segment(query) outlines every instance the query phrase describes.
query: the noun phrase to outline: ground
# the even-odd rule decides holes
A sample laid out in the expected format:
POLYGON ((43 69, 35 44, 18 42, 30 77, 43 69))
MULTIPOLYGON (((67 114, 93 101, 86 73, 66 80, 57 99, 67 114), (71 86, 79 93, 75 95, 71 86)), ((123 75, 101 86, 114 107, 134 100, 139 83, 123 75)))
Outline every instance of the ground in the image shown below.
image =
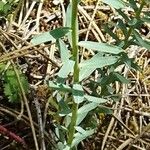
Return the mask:
MULTIPOLYGON (((35 148, 33 136, 33 129, 36 132, 39 145, 41 144, 39 119, 42 116, 45 128, 44 134, 46 146, 46 149, 51 149, 52 145, 56 145, 54 130, 54 123, 63 121, 53 116, 57 110, 54 104, 48 102, 49 97, 51 96, 52 92, 46 84, 48 80, 54 80, 61 65, 60 54, 56 46, 46 42, 44 45, 31 46, 31 39, 36 35, 46 31, 49 31, 64 25, 67 18, 65 16, 65 10, 67 9, 68 3, 65 1, 60 2, 56 0, 52 1, 44 1, 42 4, 35 1, 24 0, 17 3, 12 7, 13 11, 6 17, 1 18, 0 39, 1 47, 5 47, 0 49, 0 64, 5 62, 8 66, 10 61, 15 65, 16 69, 24 73, 30 85, 29 90, 24 101, 22 102, 9 102, 9 98, 5 95, 3 79, 1 79, 0 94, 0 150, 13 150, 27 149, 34 150, 35 148), (12 20, 11 18, 12 13, 16 17, 12 20)), ((128 67, 122 66, 118 69, 122 75, 130 80, 130 83, 126 84, 121 84, 117 82, 113 83, 113 86, 117 92, 121 94, 119 101, 107 103, 104 107, 109 108, 112 112, 112 114, 97 113, 93 118, 93 126, 96 117, 97 130, 94 135, 80 143, 78 149, 89 150, 112 150, 133 149, 146 150, 150 149, 150 130, 149 128, 150 114, 150 57, 149 53, 145 48, 138 46, 131 46, 125 50, 129 57, 134 59, 137 64, 141 67, 142 71, 137 71, 129 69, 128 67)), ((116 24, 118 17, 116 10, 96 0, 90 1, 91 0, 81 1, 78 12, 79 24, 79 40, 86 40, 113 43, 113 39, 104 31, 105 24, 111 24, 111 30, 121 38, 123 38, 122 31, 116 28, 115 24, 116 24)), ((149 39, 150 35, 150 24, 146 23, 141 28, 141 33, 145 39, 149 39)), ((84 59, 89 59, 95 52, 84 51, 81 55, 84 59)), ((129 15, 132 15, 132 11, 128 8, 125 12, 129 15)), ((142 10, 149 12, 149 5, 142 10)), ((84 124, 88 124, 87 120, 84 124)))

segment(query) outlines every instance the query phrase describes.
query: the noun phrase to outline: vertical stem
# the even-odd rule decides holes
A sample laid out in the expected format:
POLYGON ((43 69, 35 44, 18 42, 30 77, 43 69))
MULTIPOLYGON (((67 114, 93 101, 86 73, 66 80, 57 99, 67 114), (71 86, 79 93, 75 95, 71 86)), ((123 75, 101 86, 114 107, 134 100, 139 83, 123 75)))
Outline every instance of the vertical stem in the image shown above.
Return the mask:
MULTIPOLYGON (((78 83, 79 81, 79 58, 78 45, 77 47, 78 41, 78 27, 77 10, 78 0, 72 0, 72 10, 71 21, 72 37, 72 48, 73 60, 75 61, 74 70, 73 79, 74 77, 74 83, 78 83)), ((72 145, 73 137, 74 139, 75 129, 77 118, 78 104, 73 101, 72 109, 72 113, 71 122, 69 127, 68 140, 67 142, 70 147, 72 145)))
POLYGON ((78 32, 77 30, 78 26, 77 11, 78 0, 72 0, 72 16, 71 20, 72 36, 72 48, 73 60, 75 61, 74 72, 74 81, 76 84, 79 80, 79 65, 78 67, 79 61, 79 55, 77 43, 78 43, 78 32))

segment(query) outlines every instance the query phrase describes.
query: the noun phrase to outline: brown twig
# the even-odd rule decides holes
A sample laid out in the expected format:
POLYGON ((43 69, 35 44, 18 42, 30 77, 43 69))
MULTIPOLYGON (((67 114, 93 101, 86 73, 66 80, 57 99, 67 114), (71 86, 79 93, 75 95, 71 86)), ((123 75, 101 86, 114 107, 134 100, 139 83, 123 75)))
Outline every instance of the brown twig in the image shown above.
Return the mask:
POLYGON ((1 125, 0 126, 0 133, 4 135, 5 136, 7 136, 11 139, 17 141, 15 142, 22 144, 20 145, 24 145, 22 146, 27 149, 27 145, 24 140, 24 139, 12 132, 7 129, 1 125))

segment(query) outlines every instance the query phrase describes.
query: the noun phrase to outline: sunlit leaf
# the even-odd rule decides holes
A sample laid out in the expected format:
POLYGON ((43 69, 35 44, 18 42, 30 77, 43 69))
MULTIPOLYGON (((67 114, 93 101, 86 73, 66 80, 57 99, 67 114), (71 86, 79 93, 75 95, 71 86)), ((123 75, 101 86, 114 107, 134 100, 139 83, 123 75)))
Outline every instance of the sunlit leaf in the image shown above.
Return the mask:
POLYGON ((124 1, 122 0, 103 0, 103 2, 109 5, 114 8, 118 9, 126 7, 126 5, 124 1))
POLYGON ((71 60, 67 61, 66 61, 59 71, 58 73, 58 77, 57 81, 60 82, 62 82, 63 84, 64 80, 65 79, 66 79, 70 72, 73 72, 73 69, 75 62, 71 60))
POLYGON ((66 92, 71 92, 71 88, 67 85, 59 83, 53 82, 54 81, 49 81, 48 86, 49 84, 49 88, 50 87, 53 89, 66 92))
POLYGON ((64 40, 58 39, 57 44, 59 48, 61 57, 61 61, 64 63, 69 60, 70 55, 69 52, 69 51, 66 45, 63 41, 64 40))
POLYGON ((84 98, 84 92, 82 86, 79 84, 74 84, 73 87, 73 91, 72 92, 74 99, 75 103, 79 103, 78 104, 82 102, 83 102, 84 98))
MULTIPOLYGON (((70 2, 67 8, 66 15, 66 27, 70 27, 71 29, 71 19, 72 17, 71 16, 72 12, 71 14, 72 10, 72 6, 70 2)), ((71 33, 70 31, 67 35, 69 43, 70 43, 71 46, 72 42, 71 33)))
POLYGON ((80 127, 76 127, 74 128, 78 131, 75 135, 75 137, 72 143, 72 147, 75 146, 79 145, 78 144, 89 136, 91 136, 94 132, 95 130, 94 129, 88 130, 84 130, 84 129, 80 127))
POLYGON ((101 98, 88 95, 83 96, 89 101, 92 102, 100 104, 103 103, 107 102, 109 100, 101 98))
POLYGON ((78 114, 82 113, 80 114, 84 113, 87 113, 96 108, 99 104, 99 103, 92 102, 87 104, 86 104, 79 108, 78 113, 78 114))
POLYGON ((69 27, 61 27, 63 28, 58 28, 51 31, 45 32, 41 34, 34 37, 33 38, 31 41, 31 43, 35 45, 40 44, 47 42, 54 42, 55 40, 60 38, 64 36, 69 32, 71 31, 69 27))
POLYGON ((115 63, 116 61, 117 63, 118 58, 114 56, 100 57, 102 55, 99 53, 97 54, 90 59, 82 62, 79 64, 80 68, 79 76, 79 80, 81 81, 85 78, 89 76, 95 69, 104 67, 115 63))
POLYGON ((45 32, 39 35, 34 36, 32 40, 31 39, 31 43, 35 45, 40 44, 47 42, 51 42, 49 41, 54 42, 55 40, 55 38, 49 33, 51 32, 45 32))
POLYGON ((123 52, 123 50, 119 47, 112 45, 106 44, 108 43, 101 43, 90 41, 80 41, 78 44, 78 45, 87 49, 91 49, 96 51, 108 53, 117 54, 121 52, 123 52))
MULTIPOLYGON (((85 113, 79 113, 77 118, 76 125, 78 125, 83 121, 86 116, 87 116, 88 112, 83 112, 85 113)), ((96 107, 97 107, 97 106, 96 105, 96 107)))

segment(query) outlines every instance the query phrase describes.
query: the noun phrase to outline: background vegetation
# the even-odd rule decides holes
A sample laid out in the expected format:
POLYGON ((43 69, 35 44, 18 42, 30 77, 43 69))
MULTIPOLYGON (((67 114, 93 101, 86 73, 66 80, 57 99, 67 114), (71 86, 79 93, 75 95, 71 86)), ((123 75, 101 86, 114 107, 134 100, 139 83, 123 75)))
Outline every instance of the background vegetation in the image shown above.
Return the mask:
POLYGON ((130 0, 126 1, 120 0, 110 0, 64 1, 59 0, 49 1, 10 1, 0 1, 1 26, 0 30, 1 34, 0 43, 0 73, 1 77, 0 98, 0 149, 34 149, 38 150, 55 149, 65 150, 76 149, 115 149, 119 150, 126 149, 144 149, 146 150, 150 148, 149 141, 149 112, 150 108, 149 91, 149 51, 150 47, 149 34, 150 23, 149 0, 130 0))

